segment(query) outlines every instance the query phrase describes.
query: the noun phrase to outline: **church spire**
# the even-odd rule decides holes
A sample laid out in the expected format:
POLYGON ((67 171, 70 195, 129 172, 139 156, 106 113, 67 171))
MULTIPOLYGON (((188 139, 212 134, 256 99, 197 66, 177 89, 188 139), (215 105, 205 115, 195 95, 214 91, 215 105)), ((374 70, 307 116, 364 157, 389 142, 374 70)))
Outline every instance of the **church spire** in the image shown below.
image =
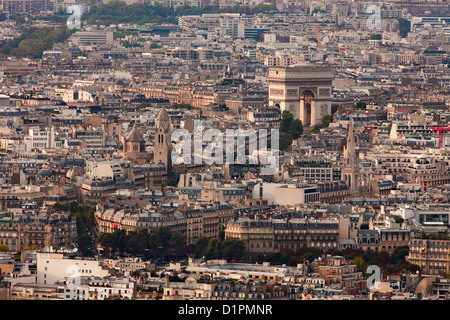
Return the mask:
POLYGON ((348 133, 347 140, 346 150, 346 154, 347 166, 350 167, 354 167, 356 163, 355 139, 354 132, 354 127, 353 118, 350 118, 348 133))
POLYGON ((354 119, 350 118, 347 140, 347 145, 345 146, 344 153, 342 171, 342 176, 347 185, 351 191, 353 196, 359 195, 359 185, 360 187, 359 178, 359 164, 355 144, 354 125, 353 120, 354 119))
POLYGON ((167 111, 163 105, 157 117, 157 127, 161 127, 161 126, 167 129, 168 129, 168 126, 170 126, 170 117, 167 111))

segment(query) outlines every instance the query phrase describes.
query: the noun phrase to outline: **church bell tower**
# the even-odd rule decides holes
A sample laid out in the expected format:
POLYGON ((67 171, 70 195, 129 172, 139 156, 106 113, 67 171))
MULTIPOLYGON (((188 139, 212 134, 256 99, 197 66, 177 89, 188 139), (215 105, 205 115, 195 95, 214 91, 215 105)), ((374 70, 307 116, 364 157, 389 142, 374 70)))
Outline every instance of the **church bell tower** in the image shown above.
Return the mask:
POLYGON ((154 146, 154 162, 163 164, 166 167, 168 176, 172 176, 172 163, 171 159, 172 145, 171 139, 172 127, 170 117, 166 110, 164 105, 157 117, 156 122, 156 128, 154 146))

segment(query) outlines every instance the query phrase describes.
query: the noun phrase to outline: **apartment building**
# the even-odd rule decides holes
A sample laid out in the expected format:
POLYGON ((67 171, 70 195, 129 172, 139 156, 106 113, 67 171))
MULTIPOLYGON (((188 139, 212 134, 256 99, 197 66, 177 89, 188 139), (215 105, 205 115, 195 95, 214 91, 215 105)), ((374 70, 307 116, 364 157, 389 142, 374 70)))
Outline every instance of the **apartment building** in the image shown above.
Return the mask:
POLYGON ((320 202, 320 189, 316 186, 298 186, 286 185, 279 188, 276 188, 275 191, 274 203, 280 205, 294 205, 302 203, 320 202))
POLYGON ((342 181, 323 181, 316 183, 320 191, 320 202, 323 203, 333 204, 334 203, 341 203, 345 200, 351 199, 351 191, 346 184, 342 181))
MULTIPOLYGON (((243 277, 249 279, 273 281, 282 281, 287 277, 291 277, 295 275, 301 275, 301 270, 295 267, 290 267, 283 265, 270 265, 269 263, 257 264, 227 262, 226 260, 209 260, 204 264, 200 264, 197 262, 190 261, 186 271, 195 275, 203 275, 212 277, 218 275, 223 279, 234 279, 243 277)), ((216 294, 213 298, 225 298, 226 296, 222 294, 216 294)), ((215 292, 217 288, 221 284, 217 284, 214 290, 215 292)))
POLYGON ((204 186, 201 190, 201 196, 200 200, 205 202, 210 201, 228 201, 239 202, 242 200, 246 200, 248 197, 247 189, 239 187, 220 187, 204 186))
POLYGON ((384 179, 388 175, 402 175, 408 181, 419 182, 423 193, 430 188, 446 184, 450 182, 450 175, 447 169, 447 162, 431 154, 427 154, 423 152, 416 152, 412 151, 406 152, 393 151, 387 152, 371 152, 366 155, 365 159, 371 162, 371 174, 374 179, 384 179))
POLYGON ((11 289, 11 300, 46 300, 50 301, 59 300, 64 300, 64 296, 65 284, 48 284, 22 283, 16 283, 11 289))
POLYGON ((253 16, 249 16, 237 14, 228 14, 220 17, 220 36, 224 37, 227 36, 231 37, 233 39, 245 39, 245 29, 253 27, 253 16))
POLYGON ((262 108, 266 106, 266 100, 264 97, 254 96, 231 96, 225 100, 225 103, 228 108, 235 110, 244 110, 248 108, 252 108, 256 109, 258 108, 262 108))
POLYGON ((246 247, 246 251, 249 255, 268 254, 276 252, 280 252, 284 249, 289 249, 294 251, 300 248, 307 247, 316 248, 326 250, 338 247, 338 240, 339 230, 338 223, 333 220, 309 220, 293 218, 289 219, 256 219, 241 218, 229 222, 225 230, 225 237, 236 238, 242 240, 246 247))
POLYGON ((79 44, 109 44, 113 42, 113 32, 111 31, 78 31, 74 34, 73 34, 70 40, 74 43, 79 44))
POLYGON ((406 258, 407 261, 420 267, 424 273, 433 274, 448 274, 450 271, 450 240, 426 239, 412 239, 409 243, 409 254, 406 258))
POLYGON ((264 56, 264 65, 270 67, 288 67, 294 64, 296 64, 304 61, 304 58, 300 55, 282 54, 284 55, 268 55, 264 56))
POLYGON ((441 299, 449 299, 450 295, 450 283, 449 279, 443 278, 437 278, 432 284, 432 294, 441 299))
POLYGON ((390 255, 397 247, 408 246, 410 239, 410 231, 408 230, 384 229, 379 230, 380 236, 380 244, 379 246, 380 250, 389 252, 390 255))
POLYGON ((189 48, 178 47, 176 48, 170 48, 166 51, 166 55, 169 57, 174 58, 178 58, 184 60, 198 60, 199 58, 199 51, 195 49, 189 48))
POLYGON ((23 203, 30 202, 34 202, 37 204, 43 204, 44 201, 47 194, 40 189, 39 187, 35 186, 30 186, 26 187, 20 186, 18 187, 12 187, 8 189, 3 190, 0 193, 0 206, 1 210, 6 210, 4 209, 15 207, 19 207, 23 203))
POLYGON ((281 123, 281 111, 276 108, 259 108, 257 109, 252 109, 247 112, 247 118, 250 122, 254 122, 256 126, 257 125, 267 124, 271 128, 279 128, 281 123))
POLYGON ((144 185, 146 188, 160 186, 166 180, 167 176, 167 170, 164 165, 160 164, 149 164, 151 165, 147 165, 135 166, 135 168, 141 171, 144 175, 144 185))
POLYGON ((339 231, 338 222, 333 220, 311 220, 291 218, 289 219, 273 219, 274 233, 274 248, 275 252, 280 252, 284 249, 289 249, 294 251, 300 248, 305 247, 316 248, 324 250, 335 249, 337 246, 339 235, 339 231))
POLYGON ((299 176, 303 178, 308 181, 332 181, 341 180, 341 176, 337 169, 330 160, 322 157, 306 157, 293 160, 293 165, 291 171, 292 176, 299 176))
POLYGON ((209 300, 212 296, 214 290, 215 284, 211 283, 203 282, 195 280, 195 278, 191 277, 186 278, 185 282, 170 282, 168 274, 165 277, 165 281, 162 300, 188 300, 192 299, 201 300, 209 300))
POLYGON ((168 227, 172 233, 178 233, 184 236, 187 244, 195 244, 200 237, 204 236, 208 238, 218 237, 220 233, 224 231, 226 223, 235 217, 235 211, 232 205, 222 202, 217 202, 212 204, 202 203, 195 204, 189 207, 185 205, 177 206, 177 210, 173 209, 164 210, 160 209, 133 211, 126 209, 120 209, 104 208, 98 205, 95 216, 99 226, 99 231, 103 233, 111 233, 115 230, 125 229, 128 232, 138 231, 142 229, 155 229, 159 227, 168 227))
POLYGON ((77 241, 77 231, 75 219, 69 219, 63 216, 50 218, 42 215, 39 216, 15 215, 0 213, 0 244, 6 245, 11 252, 19 252, 25 248, 33 246, 41 248, 47 246, 64 247, 71 248, 77 241))
POLYGON ((81 141, 81 146, 84 148, 98 148, 105 147, 105 133, 102 128, 77 128, 73 130, 73 138, 81 141))
POLYGON ((376 230, 358 229, 360 230, 357 230, 356 240, 358 248, 362 248, 364 250, 370 249, 374 251, 378 251, 379 250, 380 238, 379 232, 380 231, 376 230))
POLYGON ((82 277, 79 284, 73 285, 66 285, 64 295, 64 300, 105 300, 115 298, 130 300, 134 299, 136 295, 136 282, 133 281, 127 278, 104 278, 93 276, 89 277, 82 277))
POLYGON ((13 15, 27 13, 36 13, 42 11, 53 11, 54 9, 55 2, 50 0, 2 0, 2 11, 8 13, 9 15, 13 15))
POLYGON ((63 141, 57 139, 57 134, 53 126, 49 128, 47 127, 33 127, 29 127, 28 134, 24 139, 25 149, 27 151, 48 149, 53 148, 51 149, 58 148, 64 148, 63 141))
POLYGON ((343 257, 339 256, 332 256, 318 261, 316 260, 311 263, 311 267, 318 273, 321 278, 325 279, 326 284, 338 283, 345 290, 347 294, 355 294, 366 288, 366 280, 364 280, 362 272, 358 272, 356 264, 354 264, 348 261, 343 257))

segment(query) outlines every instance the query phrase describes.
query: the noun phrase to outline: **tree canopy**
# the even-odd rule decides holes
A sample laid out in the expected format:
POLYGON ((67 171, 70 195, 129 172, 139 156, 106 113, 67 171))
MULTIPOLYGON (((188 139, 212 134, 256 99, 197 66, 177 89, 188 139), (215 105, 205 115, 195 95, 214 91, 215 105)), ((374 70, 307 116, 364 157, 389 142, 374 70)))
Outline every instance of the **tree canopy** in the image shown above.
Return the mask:
POLYGON ((295 266, 300 263, 307 262, 311 262, 325 253, 333 255, 341 256, 355 264, 358 272, 363 272, 363 275, 367 276, 367 268, 371 265, 375 265, 379 266, 383 274, 390 274, 415 272, 421 268, 418 266, 410 263, 405 259, 409 252, 408 246, 397 247, 391 254, 386 250, 376 251, 369 249, 368 250, 348 248, 341 250, 329 250, 325 252, 317 248, 300 248, 295 251, 288 249, 283 249, 281 252, 273 253, 267 256, 260 256, 255 258, 256 262, 268 261, 272 264, 285 264, 291 266, 295 266))
POLYGON ((407 36, 410 31, 411 26, 411 22, 410 21, 406 19, 400 18, 399 20, 398 18, 399 28, 399 33, 402 38, 408 37, 407 36))
POLYGON ((169 228, 161 226, 150 231, 144 229, 137 231, 127 232, 123 229, 116 230, 112 233, 102 233, 98 239, 98 243, 104 248, 104 254, 108 256, 113 255, 124 255, 128 254, 133 255, 140 255, 149 258, 162 258, 166 256, 179 257, 185 252, 185 239, 179 234, 171 232, 169 228))
POLYGON ((208 240, 206 237, 203 237, 198 240, 195 248, 196 252, 199 256, 203 256, 207 259, 225 259, 228 261, 234 260, 238 261, 243 259, 245 254, 245 246, 242 240, 231 238, 221 239, 220 237, 214 238, 208 240))
POLYGON ((257 13, 266 12, 277 11, 276 6, 272 5, 259 5, 254 7, 244 6, 239 6, 222 8, 218 5, 206 6, 202 8, 188 6, 184 6, 174 9, 158 4, 150 5, 137 3, 129 5, 122 1, 116 1, 116 0, 90 7, 90 11, 84 14, 82 19, 89 24, 100 24, 104 25, 126 23, 132 23, 140 25, 149 23, 160 24, 164 22, 178 24, 178 17, 185 15, 198 15, 210 13, 244 13, 249 15, 257 13))
POLYGON ((78 247, 81 253, 85 256, 92 256, 96 253, 95 242, 94 236, 97 223, 94 215, 95 207, 89 207, 81 206, 77 201, 73 201, 66 204, 56 203, 52 206, 56 211, 71 212, 74 216, 76 220, 78 237, 78 247))
POLYGON ((320 123, 315 124, 311 131, 317 133, 321 130, 320 129, 328 127, 331 122, 333 122, 333 116, 331 115, 326 115, 324 116, 323 116, 320 123))
POLYGON ((294 119, 293 114, 286 110, 285 109, 282 113, 281 125, 280 129, 281 133, 280 142, 279 146, 281 151, 285 151, 292 145, 292 141, 299 138, 303 132, 303 128, 301 120, 297 119, 294 119))
POLYGON ((52 48, 53 44, 64 41, 69 38, 73 31, 64 26, 56 28, 49 28, 34 29, 27 27, 22 28, 20 36, 14 39, 3 42, 0 46, 0 58, 11 56, 14 56, 18 58, 31 58, 36 59, 42 57, 43 52, 52 48))

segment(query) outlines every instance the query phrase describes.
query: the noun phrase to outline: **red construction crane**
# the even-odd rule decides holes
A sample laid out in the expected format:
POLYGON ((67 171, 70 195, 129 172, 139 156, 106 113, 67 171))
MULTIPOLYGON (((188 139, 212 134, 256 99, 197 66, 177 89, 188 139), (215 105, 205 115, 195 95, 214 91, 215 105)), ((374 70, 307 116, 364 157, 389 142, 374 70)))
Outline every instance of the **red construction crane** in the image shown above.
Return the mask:
POLYGON ((449 131, 450 131, 450 127, 445 127, 441 126, 439 127, 430 127, 431 130, 434 130, 438 132, 439 134, 439 148, 440 150, 443 146, 443 138, 444 132, 449 131))

